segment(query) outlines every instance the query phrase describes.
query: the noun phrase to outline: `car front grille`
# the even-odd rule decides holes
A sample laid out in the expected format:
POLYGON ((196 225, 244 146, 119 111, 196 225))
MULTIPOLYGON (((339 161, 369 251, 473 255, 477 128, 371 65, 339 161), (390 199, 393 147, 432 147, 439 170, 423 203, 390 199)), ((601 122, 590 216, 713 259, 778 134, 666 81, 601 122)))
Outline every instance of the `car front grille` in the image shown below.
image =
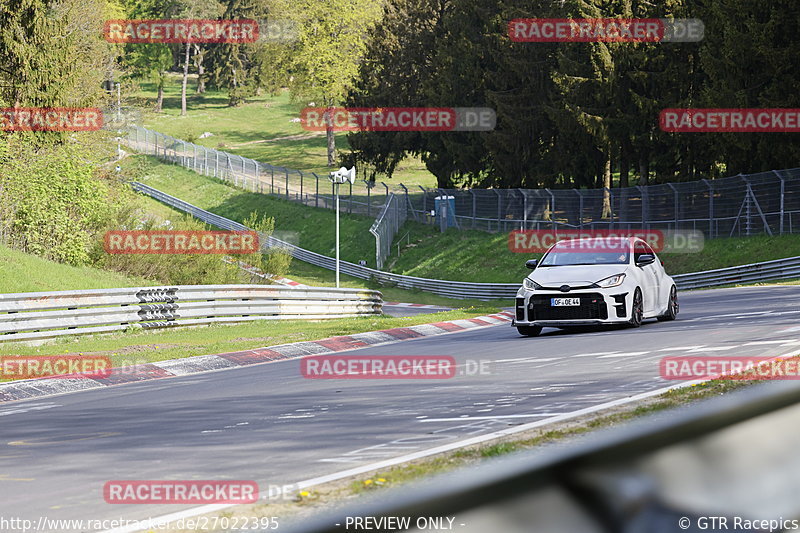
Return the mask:
POLYGON ((572 294, 566 293, 554 293, 552 294, 536 294, 531 297, 528 309, 529 320, 575 320, 608 319, 608 313, 606 304, 602 295, 595 293, 572 294), (563 298, 565 297, 580 298, 580 306, 571 306, 555 307, 551 306, 551 298, 563 298))

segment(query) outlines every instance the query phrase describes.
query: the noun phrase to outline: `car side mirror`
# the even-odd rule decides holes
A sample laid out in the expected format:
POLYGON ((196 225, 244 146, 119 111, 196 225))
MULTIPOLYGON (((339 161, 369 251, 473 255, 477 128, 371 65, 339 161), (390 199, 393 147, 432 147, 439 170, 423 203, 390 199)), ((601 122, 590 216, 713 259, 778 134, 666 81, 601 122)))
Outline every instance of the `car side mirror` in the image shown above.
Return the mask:
POLYGON ((655 256, 651 254, 642 254, 636 262, 637 266, 645 266, 651 264, 655 262, 655 256))
POLYGON ((532 259, 527 261, 526 261, 525 265, 527 268, 532 270, 536 268, 538 264, 538 260, 536 259, 532 259))

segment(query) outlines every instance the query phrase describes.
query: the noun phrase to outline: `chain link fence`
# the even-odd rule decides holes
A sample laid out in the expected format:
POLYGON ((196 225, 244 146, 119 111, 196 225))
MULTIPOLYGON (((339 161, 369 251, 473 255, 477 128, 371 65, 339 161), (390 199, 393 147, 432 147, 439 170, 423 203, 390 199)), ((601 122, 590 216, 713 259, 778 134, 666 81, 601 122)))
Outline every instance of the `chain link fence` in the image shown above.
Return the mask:
POLYGON ((495 232, 506 232, 517 229, 626 229, 699 230, 708 238, 750 235, 759 233, 780 234, 800 232, 800 169, 796 168, 719 179, 610 189, 503 189, 425 190, 423 194, 410 197, 417 219, 428 223, 441 225, 441 198, 450 197, 447 227, 495 232))
MULTIPOLYGON (((492 232, 506 232, 517 229, 630 229, 693 230, 702 231, 707 238, 749 235, 758 233, 777 234, 800 232, 800 167, 718 179, 609 189, 431 189, 420 186, 408 187, 402 184, 371 183, 360 180, 341 189, 342 211, 381 217, 392 193, 407 211, 406 216, 419 222, 438 226, 443 230, 451 227, 492 232)), ((131 127, 126 138, 127 144, 138 151, 176 163, 205 175, 223 179, 247 190, 275 195, 316 207, 333 208, 335 204, 332 183, 316 174, 268 164, 181 140, 141 127, 131 127)), ((392 246, 390 240, 383 239, 380 247, 392 246)))
POLYGON ((391 247, 395 237, 407 219, 408 210, 404 200, 390 192, 389 198, 375 221, 369 231, 375 236, 376 242, 376 261, 377 269, 383 269, 386 258, 391 255, 391 247))
MULTIPOLYGON (((335 205, 333 185, 327 176, 320 176, 315 173, 278 166, 206 147, 138 126, 131 126, 123 139, 126 145, 139 152, 171 162, 204 175, 224 180, 249 191, 274 195, 291 201, 300 202, 310 206, 334 209, 335 205)), ((340 187, 341 208, 343 212, 375 216, 380 212, 390 193, 388 185, 378 186, 360 180, 340 187)))

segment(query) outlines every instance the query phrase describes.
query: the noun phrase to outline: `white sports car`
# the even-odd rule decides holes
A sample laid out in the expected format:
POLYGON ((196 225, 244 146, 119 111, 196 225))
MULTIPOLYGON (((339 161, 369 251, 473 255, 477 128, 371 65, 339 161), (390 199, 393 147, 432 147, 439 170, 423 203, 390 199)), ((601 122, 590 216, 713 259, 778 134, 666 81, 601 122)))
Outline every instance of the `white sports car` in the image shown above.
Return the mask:
POLYGON ((561 241, 551 246, 540 260, 529 260, 525 266, 534 270, 524 281, 516 296, 515 317, 513 324, 523 336, 538 336, 544 326, 562 327, 608 324, 626 324, 638 328, 644 319, 674 320, 679 310, 677 291, 674 281, 665 271, 654 251, 644 240, 634 237, 616 237, 595 241, 591 239, 561 241))

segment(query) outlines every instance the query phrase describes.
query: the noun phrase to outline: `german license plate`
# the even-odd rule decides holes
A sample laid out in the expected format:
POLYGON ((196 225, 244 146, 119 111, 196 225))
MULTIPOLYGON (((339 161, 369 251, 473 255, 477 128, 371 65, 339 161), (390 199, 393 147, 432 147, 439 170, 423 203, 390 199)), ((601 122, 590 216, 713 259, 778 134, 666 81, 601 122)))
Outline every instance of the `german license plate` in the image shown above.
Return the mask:
POLYGON ((551 298, 551 306, 555 307, 560 306, 580 306, 580 298, 551 298))

